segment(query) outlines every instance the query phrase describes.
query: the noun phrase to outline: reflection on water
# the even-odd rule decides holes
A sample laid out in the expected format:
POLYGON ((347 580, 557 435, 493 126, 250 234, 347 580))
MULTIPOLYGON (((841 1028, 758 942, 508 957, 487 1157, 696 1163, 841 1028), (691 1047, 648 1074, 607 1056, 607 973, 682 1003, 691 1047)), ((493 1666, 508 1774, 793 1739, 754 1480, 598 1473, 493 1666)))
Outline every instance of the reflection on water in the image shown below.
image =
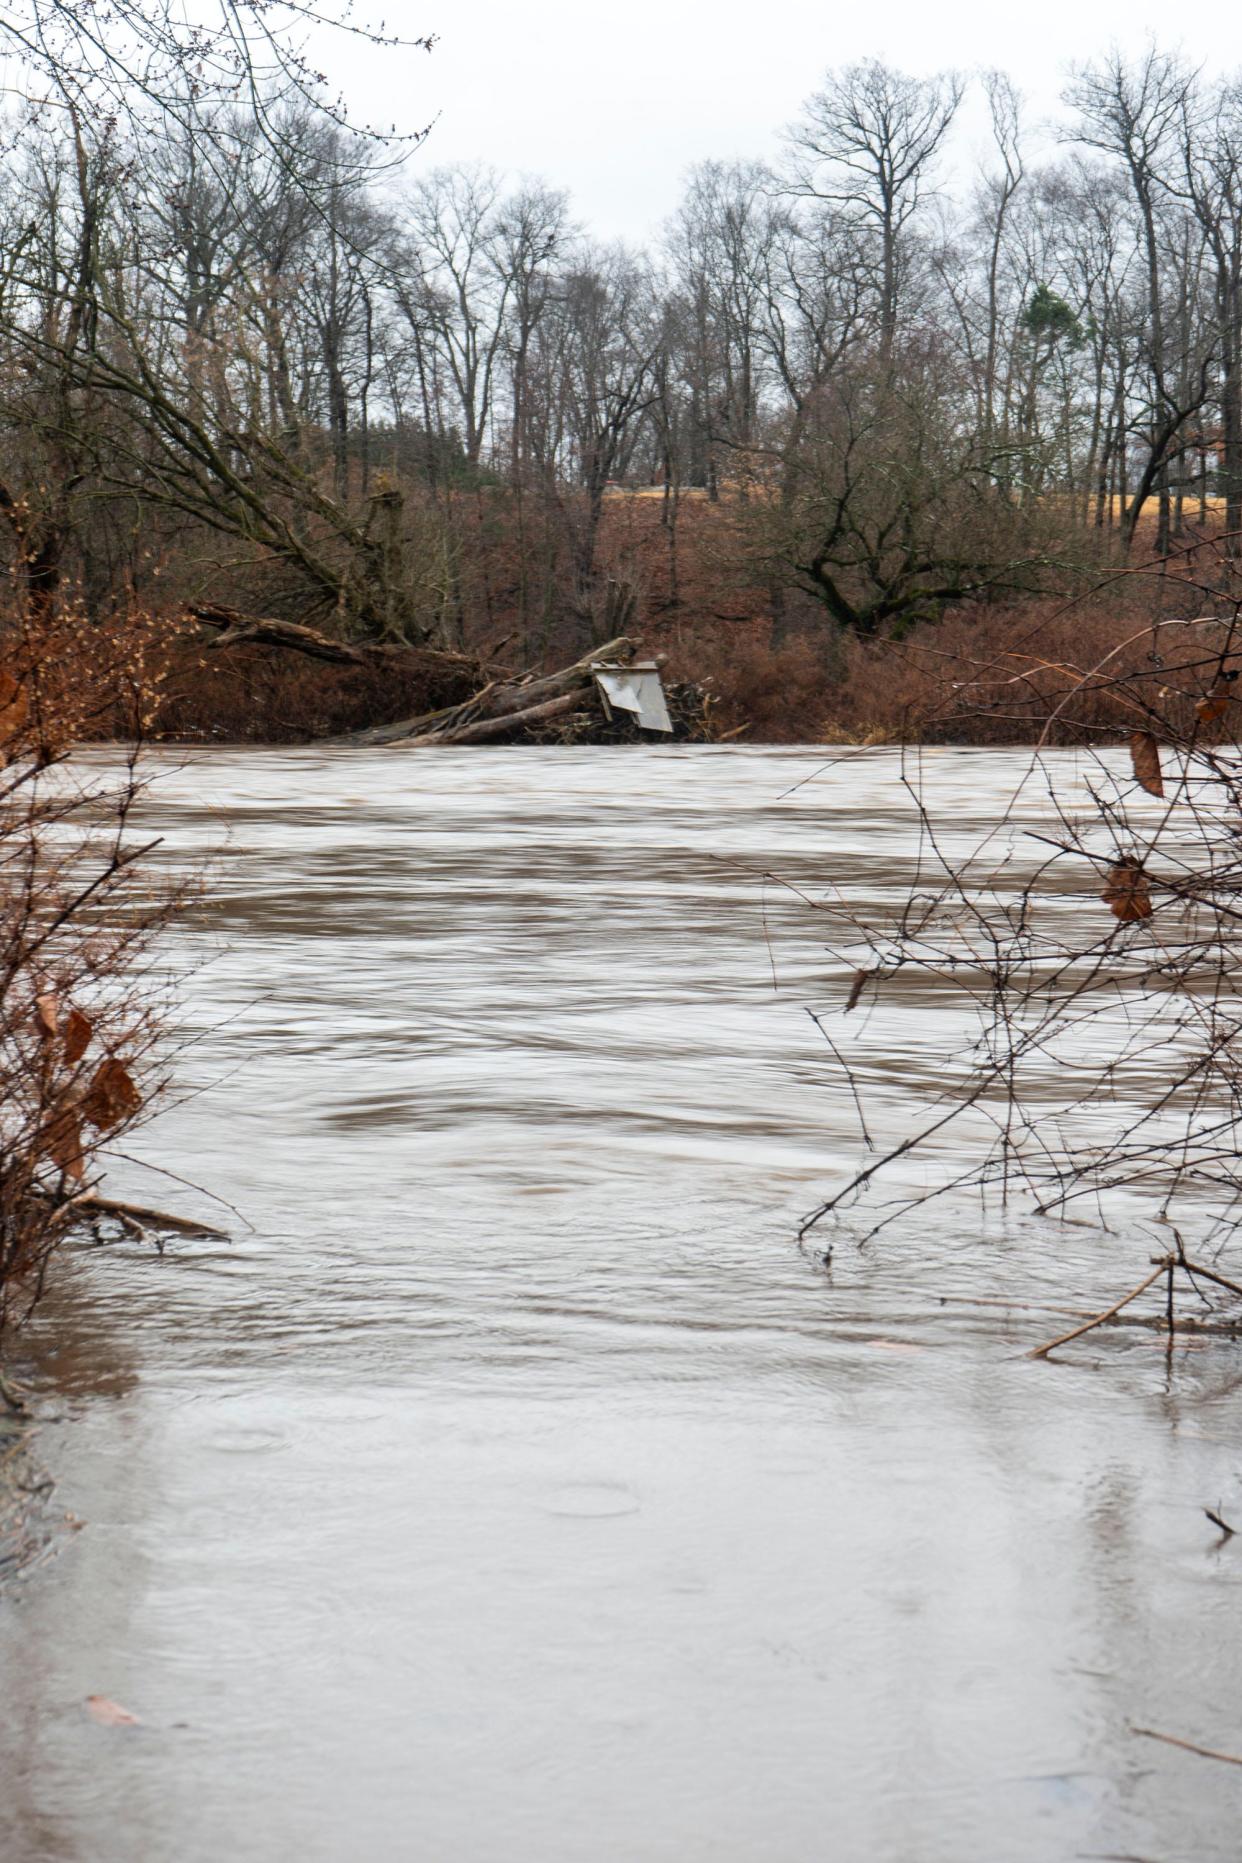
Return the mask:
MULTIPOLYGON (((184 1098, 143 1138, 144 1155, 227 1196, 250 1220, 230 1242, 85 1252, 70 1263, 34 1341, 48 1395, 40 1452, 88 1529, 0 1608, 0 1854, 16 1863, 265 1863, 274 1858, 746 1863, 824 1857, 879 1863, 1022 1863, 1108 1853, 1174 1860, 1236 1856, 1235 1780, 1202 1760, 1133 1737, 1130 1721, 1227 1747, 1242 1739, 1242 1672, 1234 1659, 1237 1559, 1200 1510, 1242 1508, 1234 1457, 1242 1363, 1232 1345, 1097 1335, 1059 1367, 1030 1364, 1021 1350, 1115 1288, 1136 1257, 1126 1239, 1020 1220, 994 1236, 947 1208, 859 1253, 840 1238, 830 1278, 791 1245, 793 1224, 855 1156, 854 1112, 803 1009, 841 1001, 817 920, 763 871, 882 910, 906 884, 913 826, 891 753, 866 751, 822 771, 822 752, 689 751, 209 752, 170 769, 149 812, 176 863, 228 843, 217 885, 181 933, 191 980, 184 1098), (138 1729, 98 1727, 80 1705, 99 1692, 142 1716, 138 1729)), ((915 994, 872 1021, 873 1083, 896 1130, 963 1044, 958 1004, 915 994)), ((994 753, 942 752, 929 766, 966 842, 1008 766, 994 753)), ((148 1200, 187 1196, 128 1165, 117 1185, 148 1200)))

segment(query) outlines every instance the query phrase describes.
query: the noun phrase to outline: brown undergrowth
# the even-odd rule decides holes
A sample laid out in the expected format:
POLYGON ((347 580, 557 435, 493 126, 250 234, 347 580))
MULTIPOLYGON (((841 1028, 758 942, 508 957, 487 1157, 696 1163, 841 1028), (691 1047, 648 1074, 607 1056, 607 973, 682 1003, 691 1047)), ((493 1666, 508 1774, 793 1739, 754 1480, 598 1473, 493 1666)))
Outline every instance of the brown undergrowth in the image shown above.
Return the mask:
MULTIPOLYGON (((667 655, 667 678, 701 683, 713 697, 717 734, 752 743, 843 742, 873 745, 897 741, 989 745, 1075 742, 1084 731, 1103 740, 1127 732, 1131 719, 1117 695, 1116 676, 1176 662, 1187 641, 1192 602, 1182 617, 1153 615, 1145 603, 1127 598, 1084 613, 1049 603, 953 614, 895 641, 864 642, 809 630, 773 649, 766 626, 685 627, 680 644, 662 642, 659 629, 644 628, 644 642, 667 655)), ((265 647, 240 647, 214 652, 179 622, 143 622, 119 630, 108 646, 122 659, 139 638, 152 693, 148 734, 152 739, 188 742, 312 743, 464 702, 482 681, 465 665, 413 650, 407 667, 337 667, 265 647)), ((128 699, 120 694, 87 734, 114 740, 128 735, 128 699)))
MULTIPOLYGON (((1178 628, 1202 610, 1195 574, 1206 563, 1217 581, 1232 568, 1211 542, 1192 539, 1167 562, 1119 568, 1089 593, 960 607, 913 627, 901 638, 861 639, 838 630, 807 595, 757 585, 740 541, 738 507, 686 500, 672 530, 661 523, 662 501, 637 497, 608 501, 600 546, 608 584, 634 591, 634 628, 647 652, 665 655, 669 678, 702 685, 711 696, 717 734, 750 742, 951 743, 990 745, 1069 741, 1082 730, 1103 738, 1129 728, 1114 683, 1118 671, 1139 671, 1178 653, 1178 628), (1117 650, 1106 678, 1089 674, 1117 650)), ((522 613, 501 540, 480 530, 477 554, 499 553, 485 580, 489 594, 449 655, 415 647, 363 665, 332 664, 261 644, 221 646, 183 610, 119 612, 83 631, 78 651, 118 666, 129 664, 148 697, 148 734, 176 741, 306 743, 341 736, 464 702, 490 676, 554 670, 581 655, 593 636, 582 619, 544 629, 522 613)), ((97 717, 88 735, 123 739, 130 727, 126 695, 97 717)))
POLYGON ((720 724, 751 742, 925 743, 994 746, 1118 739, 1133 727, 1132 713, 1117 680, 1178 664, 1186 652, 1197 653, 1202 639, 1193 601, 1186 601, 1183 617, 1153 615, 1150 605, 1130 597, 1085 612, 1050 603, 1030 603, 1003 610, 959 612, 915 630, 905 639, 873 642, 805 634, 774 650, 757 630, 722 635, 716 630, 671 652, 670 663, 682 676, 703 678, 718 701, 720 724))
POLYGON ((135 629, 118 642, 72 609, 52 617, 5 616, 0 627, 0 1333, 29 1312, 40 1296, 49 1263, 63 1243, 82 1232, 147 1234, 145 1215, 102 1194, 107 1148, 148 1117, 164 1083, 158 1053, 169 987, 155 961, 157 939, 178 906, 176 893, 153 882, 150 859, 156 845, 134 823, 144 786, 141 749, 159 696, 159 659, 148 633, 135 629), (129 746, 120 757, 82 762, 74 747, 123 721, 129 746))
POLYGON ((1161 616, 1132 598, 1085 610, 1061 604, 1031 604, 993 614, 956 614, 899 642, 843 644, 843 678, 832 700, 824 734, 852 741, 898 741, 984 745, 1063 744, 1118 736, 1133 728, 1133 712, 1125 692, 1125 680, 1177 665, 1187 652, 1197 653, 1202 642, 1196 603, 1185 602, 1182 615, 1161 616))
MULTIPOLYGON (((100 651, 121 664, 140 646, 147 697, 146 731, 149 739, 194 742, 310 743, 464 701, 479 684, 468 666, 413 647, 392 664, 341 667, 261 645, 218 649, 182 617, 139 614, 105 624, 99 631, 100 651)), ((132 724, 127 690, 117 688, 97 736, 124 740, 132 724)))

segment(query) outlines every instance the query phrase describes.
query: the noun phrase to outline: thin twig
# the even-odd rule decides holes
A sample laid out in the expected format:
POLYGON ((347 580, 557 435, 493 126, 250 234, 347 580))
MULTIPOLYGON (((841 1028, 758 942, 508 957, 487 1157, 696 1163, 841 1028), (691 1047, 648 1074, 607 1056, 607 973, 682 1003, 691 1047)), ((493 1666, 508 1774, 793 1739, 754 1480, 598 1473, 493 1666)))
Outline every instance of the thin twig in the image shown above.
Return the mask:
POLYGON ((1078 1327, 1030 1351, 1027 1356, 1033 1359, 1044 1358, 1054 1350, 1089 1332, 1113 1317, 1151 1286, 1165 1271, 1166 1263, 1162 1261, 1151 1274, 1111 1307, 1078 1327))
POLYGON ((1242 1767, 1242 1757, 1206 1747, 1180 1737, 1147 1728, 1134 1726, 1129 1730, 1136 1736, 1147 1737, 1209 1759, 1242 1767))
POLYGON ((1191 1276, 1198 1275, 1213 1282, 1238 1296, 1242 1297, 1242 1287, 1228 1280, 1214 1271, 1205 1268, 1200 1265, 1183 1259, 1181 1264, 1191 1276))

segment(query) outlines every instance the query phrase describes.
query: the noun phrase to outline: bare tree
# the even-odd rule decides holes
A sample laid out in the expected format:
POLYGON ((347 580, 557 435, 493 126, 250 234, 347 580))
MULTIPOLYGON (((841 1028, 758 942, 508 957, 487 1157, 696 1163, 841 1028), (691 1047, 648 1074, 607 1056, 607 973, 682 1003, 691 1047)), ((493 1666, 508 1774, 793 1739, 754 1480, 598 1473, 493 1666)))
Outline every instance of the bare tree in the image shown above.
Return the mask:
POLYGON ((1025 177, 1021 148, 1021 99, 1011 80, 1001 72, 989 71, 984 79, 994 140, 999 158, 999 169, 983 183, 978 212, 988 231, 985 336, 982 363, 981 425, 984 443, 991 446, 996 436, 996 390, 1001 334, 1001 267, 1009 214, 1025 177))
POLYGON ((1226 547, 1231 555, 1242 555, 1242 85, 1235 79, 1216 86, 1203 108, 1196 109, 1192 92, 1184 94, 1180 127, 1186 191, 1208 247, 1215 304, 1218 349, 1221 485, 1224 494, 1226 547))
POLYGON ((505 337, 510 281, 494 261, 501 180, 492 171, 466 167, 434 170, 413 192, 409 201, 409 266, 418 269, 412 278, 399 280, 400 303, 411 329, 420 328, 434 343, 440 365, 437 386, 448 393, 450 420, 459 424, 467 464, 478 467, 489 431, 497 371, 505 337))
POLYGON ((1179 371, 1174 332, 1166 312, 1160 220, 1162 204, 1168 199, 1192 77, 1179 61, 1152 48, 1138 64, 1129 66, 1118 52, 1096 65, 1083 66, 1065 95, 1079 114, 1074 139, 1101 150, 1119 163, 1128 180, 1138 218, 1146 281, 1146 327, 1143 345, 1150 397, 1145 423, 1146 457, 1122 521, 1123 537, 1130 543, 1148 498, 1155 489, 1159 503, 1157 550, 1168 550, 1171 525, 1169 467, 1177 452, 1181 429, 1202 405, 1206 395, 1206 372, 1179 371), (1185 387, 1179 384, 1178 376, 1193 375, 1185 387))
POLYGON ((792 158, 791 185, 796 191, 850 209, 877 239, 879 248, 879 328, 882 353, 890 353, 898 330, 907 235, 932 182, 935 160, 952 125, 963 94, 963 82, 951 73, 927 79, 912 79, 873 59, 828 74, 823 88, 808 98, 802 116, 789 133, 792 158))
POLYGON ((597 548, 605 494, 611 480, 624 472, 639 440, 641 422, 658 400, 658 362, 665 331, 650 267, 621 247, 585 249, 559 285, 554 312, 540 326, 544 392, 558 409, 563 448, 562 466, 583 490, 582 513, 573 517, 575 578, 574 604, 581 624, 594 626, 597 591, 597 548))
POLYGON ((761 334, 765 263, 777 215, 772 175, 758 164, 709 162, 692 171, 687 191, 669 230, 668 247, 681 314, 683 371, 692 402, 691 424, 701 457, 693 469, 713 498, 718 495, 720 451, 731 459, 727 469, 745 487, 745 456, 756 436, 756 424, 764 390, 764 357, 761 334))

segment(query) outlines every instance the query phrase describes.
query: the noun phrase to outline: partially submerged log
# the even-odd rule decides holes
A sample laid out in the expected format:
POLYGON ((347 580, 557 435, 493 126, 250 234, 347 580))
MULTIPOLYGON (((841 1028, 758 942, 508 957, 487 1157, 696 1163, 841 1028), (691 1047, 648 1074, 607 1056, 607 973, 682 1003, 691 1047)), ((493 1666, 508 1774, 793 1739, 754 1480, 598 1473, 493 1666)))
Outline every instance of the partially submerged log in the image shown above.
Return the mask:
POLYGON ((639 649, 636 640, 623 636, 600 645, 571 666, 549 675, 524 675, 513 680, 491 682, 462 704, 351 735, 350 742, 370 745, 453 744, 495 740, 522 735, 525 731, 571 714, 599 708, 591 667, 601 662, 629 663, 639 649))
POLYGON ((514 736, 582 710, 583 696, 577 691, 566 693, 520 711, 479 719, 444 729, 387 741, 391 744, 410 745, 457 744, 498 740, 514 736))

